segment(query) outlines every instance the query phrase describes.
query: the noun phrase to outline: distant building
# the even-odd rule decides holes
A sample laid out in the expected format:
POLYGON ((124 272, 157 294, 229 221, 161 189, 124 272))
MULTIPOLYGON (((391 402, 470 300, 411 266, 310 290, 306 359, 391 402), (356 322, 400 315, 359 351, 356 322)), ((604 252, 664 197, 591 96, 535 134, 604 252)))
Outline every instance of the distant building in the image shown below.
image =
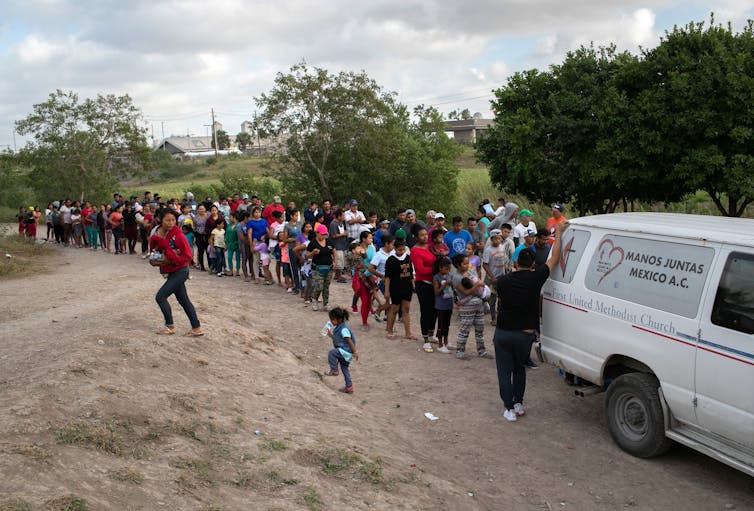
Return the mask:
POLYGON ((243 121, 241 124, 241 132, 244 133, 253 134, 253 124, 249 121, 243 121))
POLYGON ((495 121, 492 119, 483 119, 480 114, 475 114, 473 118, 462 120, 455 120, 445 121, 446 127, 446 132, 452 132, 455 140, 460 143, 475 143, 477 140, 477 135, 482 131, 487 129, 495 121))
POLYGON ((157 149, 162 149, 173 155, 181 155, 189 153, 194 153, 212 150, 212 136, 170 136, 163 140, 157 149))

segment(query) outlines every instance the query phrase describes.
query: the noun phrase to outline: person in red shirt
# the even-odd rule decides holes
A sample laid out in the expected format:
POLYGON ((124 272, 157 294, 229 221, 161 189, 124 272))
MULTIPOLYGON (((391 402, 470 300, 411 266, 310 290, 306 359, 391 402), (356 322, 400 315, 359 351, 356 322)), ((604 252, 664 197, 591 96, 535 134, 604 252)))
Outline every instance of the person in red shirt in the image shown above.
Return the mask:
POLYGON ((567 218, 563 215, 564 207, 562 203, 557 203, 552 206, 552 216, 547 220, 545 228, 549 231, 548 245, 552 246, 554 242, 556 229, 559 223, 567 221, 567 218))
POLYGON ((437 257, 431 252, 427 242, 427 229, 418 224, 414 224, 413 232, 416 242, 409 255, 415 271, 415 289, 420 307, 420 323, 422 336, 424 341, 423 350, 429 353, 433 351, 429 338, 434 331, 436 322, 435 299, 433 283, 433 266, 437 257))
MULTIPOLYGON (((237 210, 240 205, 244 203, 244 200, 240 197, 238 193, 234 194, 232 199, 229 203, 231 213, 233 213, 237 210)), ((245 193, 243 199, 248 199, 248 195, 246 194, 245 193)))
POLYGON ((176 330, 173 320, 172 312, 168 299, 169 295, 174 295, 188 317, 192 328, 183 336, 190 337, 197 337, 202 336, 203 332, 194 307, 188 296, 185 283, 189 276, 189 265, 193 257, 193 252, 186 238, 181 229, 177 224, 177 216, 174 211, 167 209, 162 212, 162 216, 154 221, 160 222, 155 234, 150 238, 150 252, 155 255, 150 255, 150 264, 159 267, 161 274, 166 275, 166 281, 157 293, 155 298, 164 316, 165 327, 157 332, 160 335, 174 335, 176 330))
POLYGON ((281 213, 285 213, 285 209, 282 205, 282 202, 280 196, 274 196, 273 203, 268 205, 263 209, 262 216, 267 222, 268 225, 272 225, 275 220, 273 216, 273 211, 280 211, 281 213))

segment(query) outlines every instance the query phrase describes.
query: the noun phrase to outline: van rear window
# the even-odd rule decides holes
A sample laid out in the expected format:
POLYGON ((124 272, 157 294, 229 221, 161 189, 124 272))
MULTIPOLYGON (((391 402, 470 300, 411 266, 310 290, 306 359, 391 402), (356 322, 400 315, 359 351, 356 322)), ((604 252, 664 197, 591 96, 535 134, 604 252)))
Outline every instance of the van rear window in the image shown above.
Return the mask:
POLYGON ((713 308, 711 320, 713 324, 750 334, 754 333, 754 254, 746 254, 738 252, 732 252, 728 258, 720 280, 713 308))
POLYGON ((585 285, 590 290, 689 318, 696 317, 705 283, 714 254, 714 248, 671 242, 650 240, 616 235, 606 235, 599 243, 587 270, 585 285))

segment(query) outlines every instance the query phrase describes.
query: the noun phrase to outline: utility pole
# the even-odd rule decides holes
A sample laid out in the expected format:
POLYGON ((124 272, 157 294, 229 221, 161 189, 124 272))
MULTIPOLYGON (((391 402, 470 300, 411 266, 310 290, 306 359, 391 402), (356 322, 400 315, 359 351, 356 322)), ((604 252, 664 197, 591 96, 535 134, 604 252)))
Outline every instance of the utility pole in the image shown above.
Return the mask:
POLYGON ((214 144, 215 152, 215 156, 217 159, 218 155, 218 150, 217 133, 214 114, 214 110, 212 107, 211 111, 212 117, 212 125, 214 144))
POLYGON ((162 137, 163 143, 165 139, 164 126, 164 120, 161 124, 162 130, 162 137))
POLYGON ((15 129, 15 127, 12 132, 13 138, 13 145, 14 153, 17 152, 16 144, 15 129))

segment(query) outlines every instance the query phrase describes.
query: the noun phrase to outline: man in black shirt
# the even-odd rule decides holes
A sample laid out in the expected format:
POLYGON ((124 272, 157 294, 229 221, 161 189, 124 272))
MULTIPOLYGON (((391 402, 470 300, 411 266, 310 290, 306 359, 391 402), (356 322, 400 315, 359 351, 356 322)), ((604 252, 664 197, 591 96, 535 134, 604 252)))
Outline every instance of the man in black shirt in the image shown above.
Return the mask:
POLYGON ((515 421, 517 417, 524 415, 523 400, 525 391, 526 379, 525 363, 529 356, 532 344, 539 326, 539 298, 541 289, 560 258, 562 234, 569 222, 565 221, 558 224, 549 260, 544 264, 535 267, 535 254, 528 248, 519 253, 517 270, 498 279, 496 285, 499 306, 494 341, 500 395, 505 407, 503 417, 509 421, 515 421))

